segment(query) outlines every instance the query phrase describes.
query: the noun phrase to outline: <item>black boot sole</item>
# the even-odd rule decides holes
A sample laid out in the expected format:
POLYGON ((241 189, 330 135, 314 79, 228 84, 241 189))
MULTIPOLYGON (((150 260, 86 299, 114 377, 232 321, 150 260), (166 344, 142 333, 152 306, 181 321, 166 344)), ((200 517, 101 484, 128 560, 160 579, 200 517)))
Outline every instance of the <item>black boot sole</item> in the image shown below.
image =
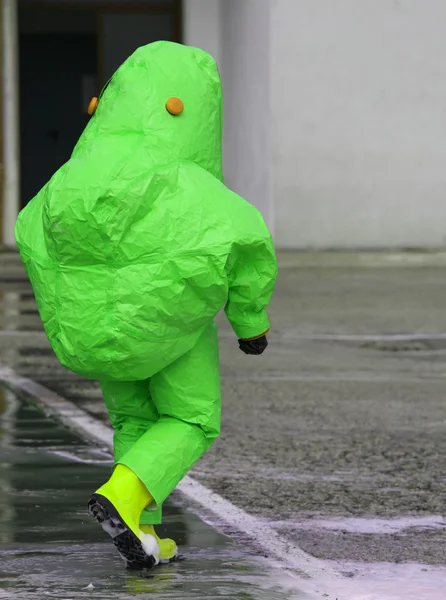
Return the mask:
POLYGON ((90 515, 94 517, 101 526, 112 538, 113 542, 119 553, 124 560, 127 568, 133 570, 152 569, 158 562, 154 556, 147 555, 144 550, 141 541, 125 523, 112 503, 103 496, 99 494, 93 494, 88 503, 88 510, 90 515))

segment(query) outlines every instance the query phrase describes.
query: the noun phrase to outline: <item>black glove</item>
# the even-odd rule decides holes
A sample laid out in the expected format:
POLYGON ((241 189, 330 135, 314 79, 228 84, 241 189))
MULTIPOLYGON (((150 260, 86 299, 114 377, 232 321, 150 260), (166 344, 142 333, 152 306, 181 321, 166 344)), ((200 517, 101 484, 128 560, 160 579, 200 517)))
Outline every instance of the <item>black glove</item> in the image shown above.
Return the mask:
POLYGON ((265 335, 261 337, 253 340, 248 340, 240 339, 238 340, 240 349, 246 354, 251 355, 261 355, 267 347, 268 343, 265 335))

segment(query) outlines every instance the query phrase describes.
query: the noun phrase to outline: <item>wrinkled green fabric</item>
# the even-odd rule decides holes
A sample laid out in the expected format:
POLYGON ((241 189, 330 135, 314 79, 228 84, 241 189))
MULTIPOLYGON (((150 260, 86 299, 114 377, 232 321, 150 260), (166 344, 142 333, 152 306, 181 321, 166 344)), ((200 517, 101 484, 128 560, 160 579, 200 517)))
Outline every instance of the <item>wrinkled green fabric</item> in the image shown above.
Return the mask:
POLYGON ((125 464, 140 477, 155 500, 152 513, 144 510, 143 523, 159 523, 162 502, 218 435, 220 428, 220 389, 217 335, 214 317, 223 306, 237 336, 250 339, 269 330, 266 308, 273 290, 277 268, 272 239, 258 210, 223 185, 221 163, 222 92, 215 60, 200 50, 162 41, 138 49, 117 71, 100 96, 98 107, 69 159, 20 214, 16 228, 17 245, 34 289, 39 310, 49 341, 62 364, 85 377, 99 379, 114 430, 115 462, 125 464), (174 117, 164 107, 170 97, 180 97, 184 104, 184 112, 174 117))
POLYGON ((211 323, 191 350, 148 380, 135 382, 119 382, 112 380, 101 380, 101 386, 114 431, 114 445, 115 463, 125 464, 142 480, 156 501, 156 510, 143 512, 141 523, 156 524, 161 523, 161 505, 191 467, 219 435, 220 429, 221 401, 217 335, 217 326, 211 323))
POLYGON ((81 137, 71 157, 20 214, 16 228, 17 243, 31 282, 49 341, 63 365, 84 376, 97 379, 146 380, 192 348, 221 307, 226 306, 226 313, 238 337, 254 337, 270 328, 265 308, 269 302, 276 275, 276 262, 271 238, 259 211, 222 184, 221 163, 222 92, 216 62, 203 51, 167 42, 158 42, 138 49, 116 72, 100 97, 98 108, 81 137), (180 116, 170 116, 164 105, 171 96, 181 97, 185 110, 180 116))

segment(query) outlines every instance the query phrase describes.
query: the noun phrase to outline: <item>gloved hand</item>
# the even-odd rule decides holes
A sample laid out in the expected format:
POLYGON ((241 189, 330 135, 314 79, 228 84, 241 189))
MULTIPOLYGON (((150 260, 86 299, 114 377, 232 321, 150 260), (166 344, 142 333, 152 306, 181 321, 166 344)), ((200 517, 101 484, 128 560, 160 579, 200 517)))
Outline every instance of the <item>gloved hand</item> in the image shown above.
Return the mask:
POLYGON ((265 335, 258 338, 250 340, 240 339, 238 340, 240 349, 246 354, 251 355, 261 355, 266 348, 268 344, 267 339, 265 335))

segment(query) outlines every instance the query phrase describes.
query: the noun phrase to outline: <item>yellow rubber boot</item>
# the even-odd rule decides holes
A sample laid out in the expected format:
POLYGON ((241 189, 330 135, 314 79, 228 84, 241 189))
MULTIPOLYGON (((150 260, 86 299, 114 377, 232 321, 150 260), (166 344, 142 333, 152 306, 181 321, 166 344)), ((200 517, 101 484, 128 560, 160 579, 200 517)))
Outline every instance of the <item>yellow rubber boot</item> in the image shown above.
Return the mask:
POLYGON ((112 538, 115 546, 129 568, 139 569, 150 568, 158 564, 160 560, 160 549, 156 537, 152 534, 141 531, 139 523, 142 510, 148 505, 153 502, 153 498, 138 477, 128 467, 118 464, 109 480, 93 494, 88 504, 89 512, 112 538))
POLYGON ((160 549, 160 562, 164 563, 169 562, 176 558, 178 554, 178 550, 177 545, 173 539, 167 538, 161 539, 156 533, 153 525, 144 524, 139 527, 144 533, 152 536, 156 539, 160 549))
POLYGON ((118 464, 115 468, 111 477, 105 484, 95 492, 104 497, 113 504, 129 528, 139 537, 139 521, 142 510, 154 500, 145 486, 133 472, 133 471, 124 465, 118 464))

